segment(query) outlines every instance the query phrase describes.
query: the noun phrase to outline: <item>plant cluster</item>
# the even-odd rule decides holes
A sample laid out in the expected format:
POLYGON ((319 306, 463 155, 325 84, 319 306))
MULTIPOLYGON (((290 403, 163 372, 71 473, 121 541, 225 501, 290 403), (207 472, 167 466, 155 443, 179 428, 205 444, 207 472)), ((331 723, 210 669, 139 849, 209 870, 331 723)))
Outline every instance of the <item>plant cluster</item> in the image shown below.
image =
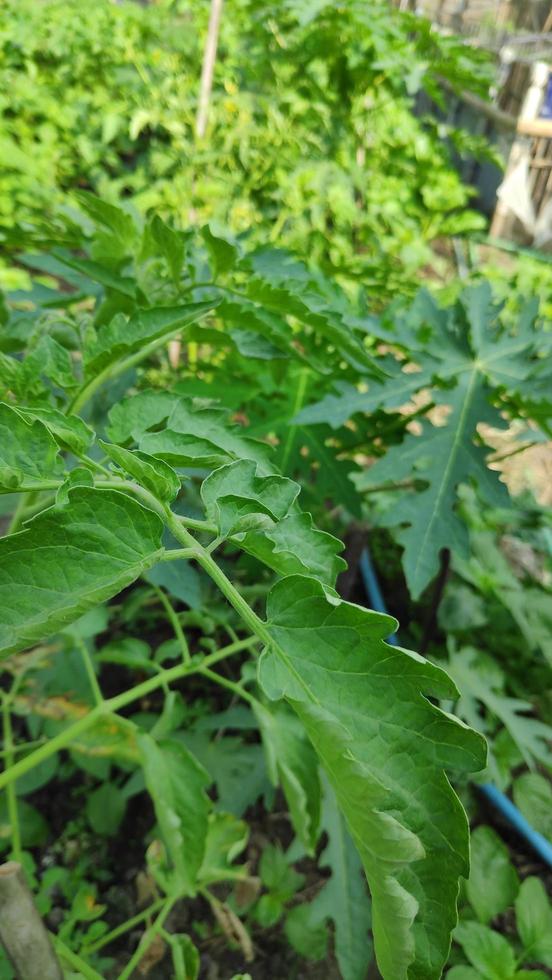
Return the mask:
POLYGON ((490 66, 478 52, 432 32, 428 21, 390 9, 386 2, 313 3, 228 0, 223 18, 207 138, 195 138, 195 118, 208 3, 114 3, 104 0, 87 9, 77 0, 6 0, 0 14, 0 151, 5 164, 0 179, 0 224, 17 227, 74 201, 73 190, 86 188, 115 201, 130 197, 141 212, 157 211, 185 228, 190 221, 217 221, 224 227, 295 248, 348 278, 375 283, 381 296, 391 295, 398 283, 413 283, 418 267, 436 262, 429 244, 439 237, 463 233, 483 225, 481 217, 467 208, 471 194, 450 164, 450 148, 467 154, 481 150, 477 138, 414 113, 416 95, 423 90, 442 103, 441 77, 456 88, 467 87, 485 95, 491 79, 490 66))
MULTIPOLYGON (((201 947, 220 931, 248 963, 257 931, 281 928, 296 953, 316 959, 326 955, 329 924, 343 980, 364 977, 371 957, 370 930, 384 980, 439 978, 447 962, 460 878, 468 875, 468 819, 446 775, 453 774, 464 799, 466 776, 486 766, 484 732, 492 747, 486 772, 532 811, 538 799, 544 827, 551 761, 543 681, 549 649, 546 575, 519 576, 495 544, 506 522, 511 537, 531 535, 540 554, 547 515, 515 508, 485 456, 479 424, 524 418, 547 433, 551 407, 545 355, 551 343, 531 304, 513 325, 481 284, 444 309, 423 292, 409 308, 396 304, 376 318, 363 292, 352 294, 287 252, 201 231, 178 232, 158 217, 145 221, 89 195, 79 194, 80 218, 66 216, 31 237, 20 262, 31 272, 32 288, 6 297, 0 347, 0 481, 10 525, 0 543, 3 754, 0 840, 27 865, 43 915, 57 914, 55 946, 61 961, 86 977, 127 976, 161 941, 177 978, 196 978, 201 947), (432 582, 444 547, 452 549, 454 572, 438 615, 450 638, 448 665, 387 643, 397 620, 338 597, 343 545, 330 531, 367 516, 397 530, 408 587, 415 598, 432 582), (140 812, 146 814, 138 832, 148 905, 115 926, 104 914, 108 888, 85 840, 110 842, 140 812), (48 785, 78 801, 44 872, 27 853, 52 835, 35 803, 48 785), (255 864, 252 807, 270 808, 284 797, 291 830, 255 864), (496 650, 486 624, 499 611, 518 627, 508 651, 496 650), (135 928, 144 928, 136 948, 122 960, 116 944, 135 928), (305 885, 315 860, 328 878, 313 896, 305 885), (167 343, 181 344, 180 367, 166 358, 167 343), (522 644, 524 660, 507 667, 522 644), (484 519, 480 499, 495 509, 484 519), (178 919, 183 898, 191 915, 178 919)), ((513 884, 491 908, 476 880, 488 863, 504 865, 499 846, 479 835, 463 921, 455 933, 451 980, 486 972, 495 945, 513 977, 525 977, 524 964, 550 962, 543 927, 551 915, 536 881, 527 878, 516 900, 518 937, 511 944, 488 926, 516 898, 513 884), (529 923, 527 907, 535 899, 543 923, 529 923)))

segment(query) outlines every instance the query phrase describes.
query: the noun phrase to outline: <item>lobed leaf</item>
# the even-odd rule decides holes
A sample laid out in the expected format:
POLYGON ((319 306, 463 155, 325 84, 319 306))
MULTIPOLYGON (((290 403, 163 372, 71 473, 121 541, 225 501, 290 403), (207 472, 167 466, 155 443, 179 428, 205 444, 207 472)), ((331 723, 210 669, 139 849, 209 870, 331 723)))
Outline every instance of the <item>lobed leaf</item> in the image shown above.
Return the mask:
POLYGON ((268 597, 267 618, 273 645, 263 654, 259 667, 259 681, 270 698, 286 697, 299 715, 327 773, 363 862, 373 899, 373 928, 378 965, 386 980, 438 980, 448 954, 451 931, 455 924, 459 875, 468 875, 468 828, 466 816, 444 773, 449 768, 470 771, 483 767, 485 760, 484 740, 428 701, 428 696, 451 698, 457 693, 445 672, 414 654, 383 642, 395 624, 391 618, 327 597, 319 581, 294 575, 275 585, 268 597))
POLYGON ((163 460, 139 451, 133 451, 98 440, 100 446, 113 462, 144 487, 149 490, 159 499, 166 502, 175 499, 181 487, 181 481, 173 468, 163 460))

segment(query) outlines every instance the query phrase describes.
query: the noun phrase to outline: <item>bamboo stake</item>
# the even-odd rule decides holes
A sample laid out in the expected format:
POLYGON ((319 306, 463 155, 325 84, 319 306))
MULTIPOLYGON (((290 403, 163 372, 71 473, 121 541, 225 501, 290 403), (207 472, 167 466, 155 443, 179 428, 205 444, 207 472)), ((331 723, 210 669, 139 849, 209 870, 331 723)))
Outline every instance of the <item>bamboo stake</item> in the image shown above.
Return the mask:
POLYGON ((196 123, 196 138, 201 139, 204 135, 206 130, 216 56, 220 21, 223 4, 223 0, 212 0, 209 23, 203 59, 198 108, 196 123))
POLYGON ((31 893, 26 883, 21 864, 11 861, 0 866, 0 939, 12 963, 19 980, 63 980, 63 973, 50 941, 47 931, 35 907, 31 893))

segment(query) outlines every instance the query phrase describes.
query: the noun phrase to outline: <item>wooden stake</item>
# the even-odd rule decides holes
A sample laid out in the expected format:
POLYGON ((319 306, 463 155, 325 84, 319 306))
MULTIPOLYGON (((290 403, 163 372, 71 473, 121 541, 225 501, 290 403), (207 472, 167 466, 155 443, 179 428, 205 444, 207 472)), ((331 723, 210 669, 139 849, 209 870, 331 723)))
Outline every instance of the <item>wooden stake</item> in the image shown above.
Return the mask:
POLYGON ((32 895, 26 883, 21 864, 11 861, 0 866, 0 939, 15 970, 18 980, 63 980, 63 972, 56 956, 46 929, 35 907, 32 895))
POLYGON ((209 106, 212 88, 214 69, 217 49, 219 28, 223 4, 223 0, 211 0, 210 16, 203 60, 197 116, 196 121, 196 137, 200 139, 204 136, 207 126, 209 106))

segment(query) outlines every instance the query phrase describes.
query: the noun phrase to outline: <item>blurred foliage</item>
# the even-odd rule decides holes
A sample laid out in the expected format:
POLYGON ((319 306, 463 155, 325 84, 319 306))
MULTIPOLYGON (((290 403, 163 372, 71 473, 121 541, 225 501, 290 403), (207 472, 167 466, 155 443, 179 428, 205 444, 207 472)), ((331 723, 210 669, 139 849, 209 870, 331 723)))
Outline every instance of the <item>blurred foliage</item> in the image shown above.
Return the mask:
POLYGON ((0 12, 0 151, 5 164, 0 179, 0 225, 9 226, 36 220, 71 202, 75 188, 91 188, 111 200, 129 197, 140 211, 154 209, 184 225, 213 219, 224 227, 301 250, 325 266, 390 294, 398 283, 412 285, 417 268, 437 261, 429 246, 436 238, 480 228, 484 219, 467 208, 471 193, 449 163, 449 147, 461 144, 469 154, 473 143, 442 123, 414 115, 416 94, 423 89, 436 101, 443 101, 439 79, 486 94, 492 74, 486 56, 453 38, 436 35, 424 19, 398 13, 381 0, 341 3, 256 0, 228 0, 224 8, 208 132, 199 142, 194 134, 199 77, 209 7, 208 0, 150 3, 99 1, 88 8, 76 0, 6 0, 0 12))

